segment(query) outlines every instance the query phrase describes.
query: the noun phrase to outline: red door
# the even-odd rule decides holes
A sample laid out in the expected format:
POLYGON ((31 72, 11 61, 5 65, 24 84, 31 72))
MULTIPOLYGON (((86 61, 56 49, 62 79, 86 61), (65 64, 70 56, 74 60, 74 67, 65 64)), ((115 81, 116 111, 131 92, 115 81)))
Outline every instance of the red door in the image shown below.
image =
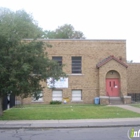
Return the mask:
POLYGON ((106 88, 107 96, 116 97, 120 96, 119 95, 120 87, 119 84, 120 86, 119 82, 119 79, 115 78, 114 79, 112 78, 108 79, 110 78, 106 79, 106 88))

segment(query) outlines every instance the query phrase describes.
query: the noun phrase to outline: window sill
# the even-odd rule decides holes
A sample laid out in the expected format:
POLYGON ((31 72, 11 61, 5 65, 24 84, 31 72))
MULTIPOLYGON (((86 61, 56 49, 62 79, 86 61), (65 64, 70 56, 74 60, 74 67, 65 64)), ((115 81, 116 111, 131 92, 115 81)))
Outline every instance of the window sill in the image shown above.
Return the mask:
POLYGON ((43 102, 45 101, 30 101, 33 103, 38 103, 43 102))
POLYGON ((70 76, 83 76, 85 74, 67 74, 70 76))
POLYGON ((70 102, 83 102, 83 100, 73 100, 70 102))

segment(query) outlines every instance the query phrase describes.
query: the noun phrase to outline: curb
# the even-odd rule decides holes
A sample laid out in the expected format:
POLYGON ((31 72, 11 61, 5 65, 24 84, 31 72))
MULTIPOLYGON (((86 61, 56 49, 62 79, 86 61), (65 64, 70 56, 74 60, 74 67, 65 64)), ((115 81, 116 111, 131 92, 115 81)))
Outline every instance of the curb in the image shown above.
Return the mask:
POLYGON ((140 124, 124 124, 120 125, 98 125, 92 126, 88 125, 82 126, 83 125, 75 126, 11 126, 13 127, 9 126, 0 126, 0 129, 10 129, 8 130, 13 129, 63 129, 78 128, 104 128, 119 127, 135 127, 140 126, 140 124))

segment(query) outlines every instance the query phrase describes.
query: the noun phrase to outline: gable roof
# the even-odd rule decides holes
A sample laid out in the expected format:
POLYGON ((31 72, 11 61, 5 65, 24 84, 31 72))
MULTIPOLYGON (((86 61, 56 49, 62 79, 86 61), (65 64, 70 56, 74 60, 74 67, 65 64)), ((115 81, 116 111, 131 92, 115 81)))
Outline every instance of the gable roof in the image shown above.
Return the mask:
POLYGON ((105 64, 112 60, 114 60, 122 65, 127 68, 129 66, 127 65, 123 62, 117 58, 112 55, 104 59, 98 63, 97 63, 96 67, 99 68, 105 64))

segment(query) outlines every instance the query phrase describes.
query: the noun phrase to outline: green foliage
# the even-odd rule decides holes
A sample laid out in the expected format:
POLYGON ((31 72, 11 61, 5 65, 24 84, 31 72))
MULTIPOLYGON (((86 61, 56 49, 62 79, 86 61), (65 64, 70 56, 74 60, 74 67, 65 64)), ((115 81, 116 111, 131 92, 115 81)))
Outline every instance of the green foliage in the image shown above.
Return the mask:
POLYGON ((60 101, 51 101, 50 104, 62 104, 62 102, 60 101))
POLYGON ((132 106, 140 108, 140 102, 136 102, 138 103, 132 104, 132 106))
POLYGON ((32 15, 31 15, 27 13, 23 10, 19 10, 15 12, 11 11, 8 9, 4 8, 0 8, 0 30, 1 34, 13 40, 14 39, 32 38, 37 38, 42 37, 44 33, 43 32, 41 28, 39 27, 38 26, 37 22, 33 19, 32 15))
POLYGON ((38 99, 43 97, 42 92, 40 91, 35 91, 33 94, 34 101, 38 100, 38 99))
POLYGON ((75 31, 74 27, 72 25, 68 24, 64 24, 64 25, 59 27, 54 31, 45 31, 45 37, 49 39, 85 39, 84 34, 80 31, 75 31))
POLYGON ((41 37, 43 34, 42 30, 38 27, 37 23, 33 20, 32 16, 26 13, 25 11, 21 10, 14 12, 11 11, 7 9, 0 8, 0 80, 0 98, 9 93, 20 96, 23 98, 27 97, 31 95, 37 91, 42 91, 43 87, 40 84, 41 81, 46 81, 46 78, 51 77, 58 78, 65 75, 62 71, 62 67, 60 70, 60 66, 55 62, 49 59, 46 52, 43 42, 40 42, 36 40, 37 37, 41 37), (29 41, 25 40, 22 39, 24 38, 33 38, 33 39, 29 41))

